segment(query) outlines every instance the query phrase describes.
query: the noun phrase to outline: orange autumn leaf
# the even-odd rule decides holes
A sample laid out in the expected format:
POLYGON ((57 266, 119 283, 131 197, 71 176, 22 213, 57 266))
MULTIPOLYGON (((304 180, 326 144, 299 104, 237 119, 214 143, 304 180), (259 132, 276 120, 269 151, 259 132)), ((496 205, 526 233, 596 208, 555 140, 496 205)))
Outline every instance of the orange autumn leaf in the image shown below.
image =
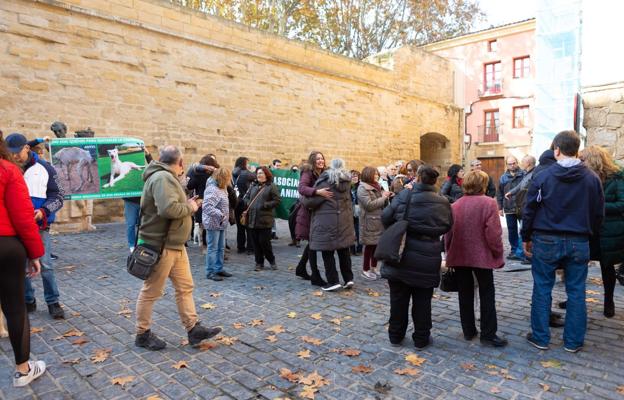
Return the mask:
POLYGON ((78 338, 72 341, 72 345, 81 345, 85 344, 89 342, 90 341, 85 338, 78 338))
POLYGON ((624 395, 624 385, 621 385, 616 388, 617 393, 622 394, 624 395))
POLYGON ((308 399, 313 400, 315 399, 315 393, 318 392, 318 389, 314 387, 310 386, 304 386, 303 390, 299 393, 299 396, 304 399, 308 399))
POLYGON ((103 362, 108 359, 109 356, 112 351, 112 349, 98 349, 96 350, 95 350, 93 355, 90 358, 93 363, 98 363, 103 362))
POLYGON ((221 293, 215 292, 213 292, 209 294, 210 297, 217 298, 221 296, 221 293))
POLYGON ((41 333, 45 329, 37 327, 32 327, 30 330, 31 335, 34 334, 41 333))
POLYGON ((339 318, 335 318, 335 319, 330 320, 330 322, 336 325, 341 325, 341 320, 339 318))
POLYGON ((243 329, 245 326, 246 325, 240 322, 236 322, 234 323, 233 324, 233 328, 236 329, 243 329))
POLYGON ((264 330, 275 334, 277 334, 285 332, 285 330, 282 325, 275 325, 271 327, 264 330))
POLYGON ((286 368, 281 368, 280 371, 280 377, 285 379, 292 383, 297 383, 301 377, 301 374, 297 373, 294 373, 290 370, 286 368))
POLYGON ((315 320, 320 320, 322 317, 320 313, 314 313, 316 314, 312 314, 310 317, 315 320))
MULTIPOLYGON (((539 385, 545 392, 549 391, 550 387, 548 384, 543 383, 539 383, 539 385)), ((622 388, 624 389, 624 385, 622 388)))
POLYGON ((162 400, 159 396, 155 395, 152 395, 148 397, 147 396, 146 400, 162 400))
POLYGON ((490 393, 495 394, 501 393, 501 390, 497 387, 491 387, 490 389, 490 393))
POLYGON ((380 295, 380 293, 375 291, 371 289, 368 289, 367 292, 368 296, 375 297, 379 297, 380 295))
POLYGON ((372 372, 373 370, 371 367, 363 365, 359 365, 352 367, 352 372, 357 373, 365 373, 367 374, 372 372))
POLYGON ((75 358, 73 359, 63 360, 62 362, 63 364, 67 364, 74 365, 80 363, 81 359, 82 358, 75 358))
POLYGON ((399 375, 403 375, 416 376, 419 374, 419 370, 411 368, 405 367, 407 368, 399 369, 395 369, 394 372, 399 375))
POLYGON ((474 371, 476 369, 474 364, 472 363, 463 363, 460 365, 464 370, 469 371, 474 371))
POLYGON ((297 317, 297 313, 295 312, 289 312, 287 315, 287 317, 293 319, 297 317))
POLYGON ((53 339, 55 340, 59 340, 63 338, 72 337, 79 337, 84 335, 84 332, 79 331, 75 329, 72 329, 59 336, 53 339))
POLYGON ((302 350, 297 353, 297 356, 302 359, 306 359, 310 358, 311 354, 310 350, 309 350, 305 349, 307 350, 302 350))
POLYGON ((314 296, 318 297, 322 297, 324 295, 322 291, 316 291, 312 293, 314 296))
POLYGON ((331 382, 322 376, 316 371, 313 372, 304 377, 300 377, 298 383, 303 384, 301 385, 309 386, 317 388, 327 385, 331 382))
POLYGON ((201 342, 198 348, 202 351, 210 350, 215 348, 218 346, 217 343, 210 341, 203 341, 205 342, 201 342))
POLYGON ((134 381, 135 377, 133 376, 127 376, 123 377, 120 377, 111 379, 111 383, 114 385, 118 385, 122 386, 122 387, 131 382, 134 381))
POLYGON ((269 336, 268 336, 264 339, 272 343, 278 342, 276 341, 278 340, 276 335, 271 335, 269 336))
POLYGON ((411 364, 415 366, 420 366, 427 360, 424 358, 422 358, 417 355, 412 353, 406 356, 405 359, 407 361, 411 364))
POLYGON ((216 341, 226 346, 230 346, 234 344, 234 343, 239 339, 235 337, 221 336, 217 338, 216 337, 216 341))
POLYGON ((265 322, 261 319, 253 319, 249 324, 253 327, 258 326, 263 324, 265 322))
POLYGON ((322 343, 323 342, 319 339, 307 336, 302 336, 301 338, 304 342, 315 345, 320 346, 322 343))
POLYGON ((357 349, 349 348, 345 348, 347 349, 343 349, 339 350, 339 353, 346 356, 353 357, 359 356, 361 353, 361 351, 357 349))
POLYGON ((203 309, 212 310, 216 308, 216 307, 217 306, 212 303, 205 303, 200 306, 203 309))
POLYGON ((188 368, 188 365, 186 361, 180 361, 171 366, 175 369, 180 370, 182 368, 188 368))

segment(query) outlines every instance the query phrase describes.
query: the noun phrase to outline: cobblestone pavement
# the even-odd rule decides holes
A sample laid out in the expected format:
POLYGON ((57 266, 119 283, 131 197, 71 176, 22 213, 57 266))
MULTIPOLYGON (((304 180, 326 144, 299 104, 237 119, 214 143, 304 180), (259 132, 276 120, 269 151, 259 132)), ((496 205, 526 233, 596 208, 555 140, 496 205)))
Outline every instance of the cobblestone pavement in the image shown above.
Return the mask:
MULTIPOLYGON (((280 270, 253 272, 253 256, 232 254, 225 267, 235 275, 222 283, 205 280, 203 259, 197 245, 189 248, 196 288, 194 297, 204 325, 221 325, 226 339, 215 342, 216 347, 202 351, 181 343, 186 336, 179 320, 171 286, 155 307, 153 330, 167 341, 169 347, 156 353, 134 347, 134 305, 141 282, 125 273, 124 227, 120 224, 100 225, 97 232, 54 236, 54 252, 60 256, 56 266, 62 301, 68 318, 64 321, 52 321, 45 309, 40 278, 37 282, 38 311, 31 315, 33 356, 46 361, 49 371, 28 388, 16 389, 11 386, 12 356, 8 339, 0 339, 0 399, 144 399, 154 396, 161 399, 252 399, 299 398, 305 386, 280 377, 281 367, 306 376, 316 371, 329 382, 316 391, 316 399, 377 399, 458 398, 553 399, 624 398, 624 366, 624 289, 616 287, 616 318, 606 319, 602 314, 602 291, 599 268, 591 267, 588 285, 589 327, 584 350, 572 355, 562 349, 561 329, 555 329, 550 351, 538 351, 526 343, 532 280, 529 271, 495 272, 499 333, 507 337, 510 346, 501 350, 483 347, 477 339, 466 343, 461 332, 456 295, 436 292, 433 304, 433 346, 417 352, 408 337, 401 348, 390 347, 385 329, 390 307, 386 281, 364 282, 359 273, 361 257, 352 258, 357 282, 354 290, 325 294, 294 276, 293 270, 301 250, 287 246, 285 225, 280 224, 280 240, 273 242, 280 270), (99 363, 91 359, 98 349, 110 349, 110 355, 99 363), (56 338, 73 329, 83 332, 85 336, 56 338), (131 377, 126 385, 113 384, 113 379, 131 377), (405 359, 417 353, 416 367, 405 359), (186 367, 175 369, 175 365, 184 360, 186 367)), ((559 282, 555 288, 554 300, 564 300, 563 287, 559 282)), ((510 263, 505 270, 519 269, 520 265, 510 263)))

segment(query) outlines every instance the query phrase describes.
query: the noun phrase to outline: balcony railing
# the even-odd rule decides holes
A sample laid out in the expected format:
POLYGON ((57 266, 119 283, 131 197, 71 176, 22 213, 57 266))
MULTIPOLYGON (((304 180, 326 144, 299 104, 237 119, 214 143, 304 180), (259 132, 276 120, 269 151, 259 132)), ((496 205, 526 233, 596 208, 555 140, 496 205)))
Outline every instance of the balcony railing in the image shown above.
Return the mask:
POLYGON ((500 138, 502 134, 502 125, 494 126, 487 126, 483 125, 476 128, 478 129, 476 143, 486 143, 499 142, 500 138))
POLYGON ((500 96, 503 92, 503 84, 502 80, 496 80, 498 81, 488 82, 484 83, 483 89, 479 89, 478 92, 479 97, 500 96))

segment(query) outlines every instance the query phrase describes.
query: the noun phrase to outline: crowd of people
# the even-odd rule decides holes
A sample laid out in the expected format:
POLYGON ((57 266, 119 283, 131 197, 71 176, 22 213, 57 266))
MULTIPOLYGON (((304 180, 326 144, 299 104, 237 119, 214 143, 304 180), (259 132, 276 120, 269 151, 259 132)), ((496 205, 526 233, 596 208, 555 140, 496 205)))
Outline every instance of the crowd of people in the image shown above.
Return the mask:
MULTIPOLYGON (((351 255, 362 255, 361 276, 366 280, 387 279, 390 291, 389 341, 394 346, 401 346, 409 325, 410 303, 413 326, 412 340, 417 349, 431 344, 431 302, 434 289, 439 287, 443 257, 457 288, 463 337, 469 341, 479 336, 482 345, 504 347, 508 341, 497 334, 494 270, 504 267, 505 259, 530 264, 534 281, 531 308, 531 330, 526 339, 536 348, 547 349, 550 342, 550 327, 564 327, 564 349, 574 353, 583 347, 587 321, 585 295, 588 261, 599 261, 604 283, 604 316, 611 318, 615 312, 613 295, 617 279, 624 285, 624 173, 605 149, 592 145, 580 151, 580 136, 573 130, 557 133, 550 148, 540 156, 538 166, 534 157, 506 157, 507 169, 497 182, 482 170, 481 161, 473 160, 467 173, 462 165, 451 165, 444 179, 437 168, 419 160, 399 161, 383 167, 365 166, 361 171, 349 170, 342 159, 327 160, 321 151, 312 151, 306 161, 292 168, 299 171, 299 199, 290 211, 291 246, 305 245, 294 274, 327 292, 352 289, 355 284, 351 255), (385 231, 401 220, 408 224, 399 264, 379 263, 375 253, 385 231), (556 270, 563 270, 567 299, 559 305, 567 310, 564 324, 551 309, 556 270), (510 253, 504 254, 501 216, 506 220, 510 253), (476 286, 480 295, 480 328, 476 326, 474 299, 476 286)), ((136 303, 136 346, 158 351, 167 346, 151 329, 154 303, 161 297, 168 277, 173 284, 180 318, 192 347, 220 333, 220 328, 200 325, 193 297, 194 286, 186 247, 190 237, 197 236, 205 253, 205 278, 218 282, 233 276, 224 267, 228 250, 227 229, 236 226, 236 251, 254 256, 253 271, 277 270, 279 263, 270 241, 277 239, 274 211, 282 200, 272 174, 282 163, 277 158, 268 166, 252 166, 248 157, 238 157, 232 170, 220 164, 214 154, 208 154, 187 170, 180 149, 170 145, 162 146, 157 160, 150 160, 143 174, 144 186, 141 198, 125 199, 128 249, 131 253, 138 244, 161 252, 157 265, 144 282, 136 303)), ((29 334, 27 313, 37 306, 29 280, 41 271, 45 298, 52 318, 64 318, 50 258, 49 226, 64 200, 55 170, 33 152, 23 135, 13 134, 0 141, 0 262, 6 266, 0 285, 0 297, 7 320, 16 363, 14 386, 24 386, 44 372, 45 363, 29 361, 29 334)))

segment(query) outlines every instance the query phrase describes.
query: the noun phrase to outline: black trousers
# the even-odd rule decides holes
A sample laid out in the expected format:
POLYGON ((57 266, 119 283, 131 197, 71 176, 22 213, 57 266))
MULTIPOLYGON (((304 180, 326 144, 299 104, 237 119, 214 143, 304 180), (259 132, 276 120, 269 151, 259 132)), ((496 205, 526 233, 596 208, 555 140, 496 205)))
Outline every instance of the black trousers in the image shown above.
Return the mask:
POLYGON ((616 273, 614 265, 610 263, 605 262, 601 260, 600 262, 601 272, 604 290, 604 299, 605 303, 609 302, 613 302, 613 298, 616 281, 616 273))
POLYGON ((263 265, 265 257, 270 264, 275 264, 275 258, 272 250, 271 239, 271 228, 261 229, 250 228, 249 231, 251 235, 251 240, 253 244, 255 259, 256 264, 263 265))
MULTIPOLYGON (((334 255, 334 251, 321 251, 326 273, 327 282, 331 285, 339 283, 339 279, 334 255)), ((353 280, 353 275, 350 254, 350 249, 347 247, 336 251, 338 255, 339 265, 342 277, 345 283, 353 280)))
POLYGON ((311 283, 314 285, 324 285, 325 283, 322 278, 319 271, 317 261, 317 252, 309 249, 309 242, 305 247, 299 262, 296 268, 296 273, 302 274, 307 271, 306 266, 309 260, 311 271, 311 283))
POLYGON ((473 273, 478 282, 480 302, 480 316, 481 338, 489 339, 495 336, 497 331, 497 318, 495 304, 495 290, 493 276, 493 270, 467 267, 461 267, 455 269, 458 284, 458 291, 460 315, 461 322, 464 335, 471 336, 477 332, 475 323, 474 304, 474 284, 473 273))
POLYGON ((237 248, 240 252, 247 251, 253 251, 253 245, 250 230, 246 227, 240 224, 240 218, 244 210, 244 207, 241 202, 235 209, 235 216, 237 231, 237 248))
POLYGON ((414 330, 412 337, 415 345, 421 347, 428 343, 432 326, 431 313, 431 301, 433 293, 433 288, 418 288, 410 286, 400 281, 390 280, 388 282, 390 290, 390 316, 388 334, 391 343, 400 343, 405 336, 409 322, 409 313, 410 297, 412 301, 411 311, 414 330))
POLYGON ((26 309, 25 297, 25 267, 27 260, 26 250, 22 244, 17 238, 2 236, 0 239, 0 275, 0 304, 6 319, 10 340, 13 350, 16 364, 20 364, 29 360, 30 352, 30 330, 29 321, 26 309))

